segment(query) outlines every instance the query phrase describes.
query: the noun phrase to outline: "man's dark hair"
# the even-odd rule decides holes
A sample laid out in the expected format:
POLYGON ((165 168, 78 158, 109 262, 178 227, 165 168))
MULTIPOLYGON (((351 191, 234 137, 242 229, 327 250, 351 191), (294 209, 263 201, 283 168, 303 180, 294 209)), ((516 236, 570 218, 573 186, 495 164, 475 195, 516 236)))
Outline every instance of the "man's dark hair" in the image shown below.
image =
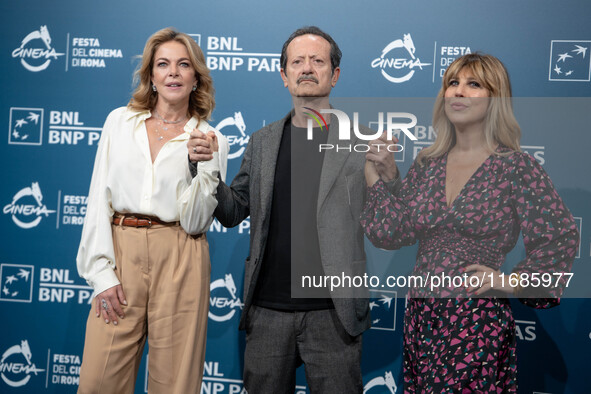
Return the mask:
POLYGON ((290 35, 290 36, 284 44, 282 48, 281 54, 280 61, 281 68, 285 69, 287 62, 287 53, 286 55, 287 48, 291 41, 297 37, 308 34, 319 36, 323 38, 329 42, 331 47, 330 52, 330 56, 332 72, 339 66, 342 55, 342 53, 338 46, 331 36, 315 26, 307 26, 298 29, 290 35))

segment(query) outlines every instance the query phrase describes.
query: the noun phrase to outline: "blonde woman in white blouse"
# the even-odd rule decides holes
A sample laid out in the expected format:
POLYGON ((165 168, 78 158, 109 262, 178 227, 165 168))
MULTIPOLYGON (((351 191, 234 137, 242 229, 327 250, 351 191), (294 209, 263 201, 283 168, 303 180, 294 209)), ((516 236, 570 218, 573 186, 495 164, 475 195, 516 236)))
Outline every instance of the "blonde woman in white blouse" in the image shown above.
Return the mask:
POLYGON ((97 153, 90 187, 88 208, 77 258, 78 272, 94 289, 93 305, 88 319, 79 393, 132 393, 146 337, 149 345, 148 393, 196 393, 200 390, 205 352, 210 276, 210 260, 205 233, 212 221, 212 215, 217 203, 215 196, 219 176, 225 180, 228 146, 224 137, 207 123, 215 105, 213 83, 202 52, 191 36, 164 28, 150 37, 145 46, 141 64, 136 74, 138 85, 129 104, 112 112, 106 120, 97 153), (208 146, 202 148, 212 153, 211 160, 199 163, 196 177, 192 177, 189 168, 187 142, 191 132, 206 134, 208 146))

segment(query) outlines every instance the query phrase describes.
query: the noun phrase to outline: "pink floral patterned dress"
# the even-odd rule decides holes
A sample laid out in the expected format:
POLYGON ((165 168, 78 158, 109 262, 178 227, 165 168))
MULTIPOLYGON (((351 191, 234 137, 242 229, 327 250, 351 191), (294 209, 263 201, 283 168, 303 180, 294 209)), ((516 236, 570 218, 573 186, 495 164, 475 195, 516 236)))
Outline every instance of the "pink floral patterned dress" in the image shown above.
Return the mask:
MULTIPOLYGON (((492 154, 474 173, 450 207, 446 204, 445 187, 447 155, 426 161, 423 166, 414 163, 409 170, 397 195, 392 195, 381 180, 369 189, 361 222, 369 239, 376 247, 394 249, 420 242, 413 275, 434 275, 463 276, 463 267, 472 264, 482 264, 498 270, 504 262, 506 254, 513 249, 522 231, 527 257, 514 268, 514 273, 551 273, 570 272, 579 240, 578 231, 573 218, 554 188, 547 174, 531 156, 499 146, 496 151, 507 155, 492 154)), ((458 288, 441 286, 432 291, 425 287, 414 287, 409 290, 409 300, 405 315, 404 342, 404 370, 405 392, 504 393, 517 391, 515 325, 508 298, 472 298, 464 287, 458 288)), ((548 308, 556 305, 568 278, 562 277, 558 287, 549 287, 542 293, 537 289, 536 298, 519 298, 524 304, 537 308, 548 308)))

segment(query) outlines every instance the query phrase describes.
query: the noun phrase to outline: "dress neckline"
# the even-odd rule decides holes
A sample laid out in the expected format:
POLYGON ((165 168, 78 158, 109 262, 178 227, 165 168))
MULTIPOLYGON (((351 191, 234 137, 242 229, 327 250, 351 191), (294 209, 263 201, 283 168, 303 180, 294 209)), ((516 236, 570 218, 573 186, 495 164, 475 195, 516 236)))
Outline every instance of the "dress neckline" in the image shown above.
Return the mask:
POLYGON ((443 187, 442 197, 444 206, 447 211, 452 211, 455 206, 457 201, 462 198, 467 188, 472 185, 477 174, 484 170, 485 165, 489 165, 493 158, 498 153, 503 151, 504 148, 500 143, 496 148, 476 169, 464 184, 457 195, 452 202, 448 205, 447 200, 447 163, 448 155, 449 151, 445 153, 442 157, 442 167, 443 165, 442 175, 443 179, 441 183, 443 187))

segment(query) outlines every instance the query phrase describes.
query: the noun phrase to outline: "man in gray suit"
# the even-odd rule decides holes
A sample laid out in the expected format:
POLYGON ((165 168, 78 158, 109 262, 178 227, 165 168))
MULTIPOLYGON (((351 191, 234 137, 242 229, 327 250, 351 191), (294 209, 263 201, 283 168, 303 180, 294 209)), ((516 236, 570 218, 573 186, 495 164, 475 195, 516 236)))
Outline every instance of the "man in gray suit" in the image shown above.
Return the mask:
MULTIPOLYGON (((246 259, 244 285, 244 308, 240 322, 240 329, 247 329, 244 368, 244 386, 250 394, 293 393, 295 388, 295 369, 303 363, 311 393, 362 393, 361 359, 362 333, 371 325, 366 289, 342 288, 331 291, 326 288, 305 289, 301 285, 301 275, 350 277, 363 276, 366 268, 363 235, 359 220, 365 197, 364 163, 366 155, 345 150, 326 149, 319 152, 319 145, 355 144, 361 141, 338 141, 338 122, 336 117, 326 117, 328 130, 316 128, 308 140, 306 128, 310 113, 330 108, 329 95, 339 78, 341 52, 332 38, 316 27, 305 27, 294 32, 284 44, 281 55, 281 78, 292 96, 294 108, 286 117, 263 128, 252 135, 246 150, 240 170, 229 187, 220 181, 217 191, 218 206, 213 215, 226 227, 236 226, 250 215, 250 256, 246 259)), ((188 146, 191 161, 208 160, 210 152, 206 136, 195 132, 188 146)), ((367 156, 373 159, 381 176, 387 181, 397 177, 392 155, 374 152, 367 156)))

